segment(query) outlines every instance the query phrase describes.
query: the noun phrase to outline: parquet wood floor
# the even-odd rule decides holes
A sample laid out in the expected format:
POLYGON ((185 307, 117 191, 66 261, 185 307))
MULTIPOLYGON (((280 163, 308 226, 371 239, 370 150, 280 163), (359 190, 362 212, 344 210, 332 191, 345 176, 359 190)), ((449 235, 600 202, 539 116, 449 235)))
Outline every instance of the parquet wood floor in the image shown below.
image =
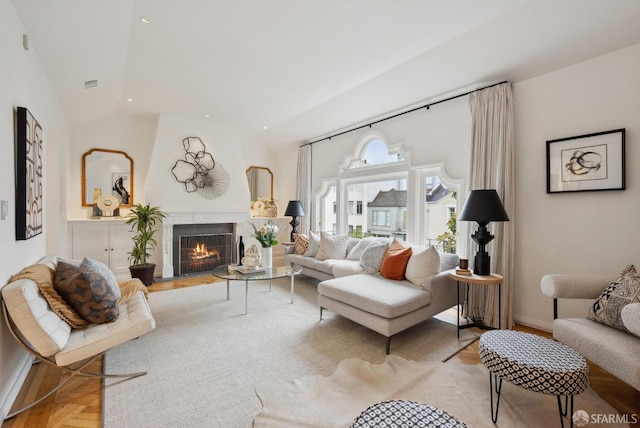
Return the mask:
MULTIPOLYGON (((102 426, 102 380, 89 378, 75 377, 49 398, 33 408, 3 423, 5 428, 65 428, 98 428, 102 426)), ((640 419, 640 393, 594 364, 590 363, 590 374, 591 388, 622 414, 637 415, 640 419)), ((61 375, 58 370, 45 364, 36 364, 32 368, 14 406, 18 409, 24 403, 29 403, 49 390, 59 382, 61 375)), ((202 276, 168 281, 156 282, 147 289, 151 292, 188 287, 212 281, 210 276, 202 276)), ((466 364, 480 364, 477 340, 448 361, 456 361, 466 364)), ((523 326, 516 326, 517 330, 524 331, 550 337, 549 333, 523 326)), ((102 369, 102 358, 95 361, 90 368, 94 372, 102 369)), ((632 426, 640 428, 640 421, 632 426)))

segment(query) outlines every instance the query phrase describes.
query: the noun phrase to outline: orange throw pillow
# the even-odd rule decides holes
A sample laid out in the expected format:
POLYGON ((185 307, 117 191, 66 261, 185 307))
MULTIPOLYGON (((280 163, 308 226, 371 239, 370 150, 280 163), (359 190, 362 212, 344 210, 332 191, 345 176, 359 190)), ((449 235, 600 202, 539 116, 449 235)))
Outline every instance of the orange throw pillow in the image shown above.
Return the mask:
POLYGON ((383 259, 380 269, 380 274, 387 279, 397 280, 401 280, 405 279, 405 273, 407 264, 412 254, 412 249, 409 247, 404 247, 401 243, 394 239, 387 250, 383 259))

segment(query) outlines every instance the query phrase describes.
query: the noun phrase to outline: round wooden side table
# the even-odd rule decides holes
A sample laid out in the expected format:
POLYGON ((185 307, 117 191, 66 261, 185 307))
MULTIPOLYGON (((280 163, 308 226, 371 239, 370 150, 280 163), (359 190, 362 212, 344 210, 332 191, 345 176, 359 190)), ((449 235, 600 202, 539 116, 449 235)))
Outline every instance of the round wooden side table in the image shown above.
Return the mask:
POLYGON ((484 325, 478 325, 474 323, 468 323, 464 325, 460 326, 460 316, 461 312, 460 307, 460 283, 465 284, 465 305, 468 299, 469 289, 470 284, 486 286, 498 286, 498 329, 501 329, 501 287, 503 280, 503 276, 498 274, 493 273, 489 275, 463 274, 457 274, 454 268, 454 270, 449 271, 449 277, 457 281, 457 329, 458 339, 460 330, 476 326, 485 329, 490 329, 492 328, 484 325))

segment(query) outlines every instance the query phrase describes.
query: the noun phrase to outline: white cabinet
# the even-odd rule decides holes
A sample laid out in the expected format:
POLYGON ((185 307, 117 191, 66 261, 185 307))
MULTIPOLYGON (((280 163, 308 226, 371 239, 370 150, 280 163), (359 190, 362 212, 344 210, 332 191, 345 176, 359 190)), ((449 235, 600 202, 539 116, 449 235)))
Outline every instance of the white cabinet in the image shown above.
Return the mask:
POLYGON ((89 220, 85 221, 69 221, 69 236, 71 259, 80 259, 87 257, 100 261, 110 268, 118 280, 130 279, 128 253, 133 245, 131 239, 133 235, 129 227, 124 220, 89 220))

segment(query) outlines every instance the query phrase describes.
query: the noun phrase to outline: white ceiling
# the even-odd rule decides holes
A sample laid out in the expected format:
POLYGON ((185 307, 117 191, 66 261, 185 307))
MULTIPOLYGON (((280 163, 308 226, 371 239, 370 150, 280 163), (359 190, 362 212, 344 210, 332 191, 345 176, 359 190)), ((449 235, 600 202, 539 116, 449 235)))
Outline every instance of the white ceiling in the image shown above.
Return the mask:
POLYGON ((155 115, 167 112, 226 123, 250 133, 269 144, 297 144, 392 111, 502 80, 517 82, 603 54, 640 43, 640 1, 634 0, 54 0, 12 0, 29 36, 32 50, 37 53, 59 97, 70 126, 83 125, 117 113, 155 115), (84 81, 98 79, 98 87, 84 90, 84 81), (152 20, 148 25, 140 21, 143 16, 152 20))

